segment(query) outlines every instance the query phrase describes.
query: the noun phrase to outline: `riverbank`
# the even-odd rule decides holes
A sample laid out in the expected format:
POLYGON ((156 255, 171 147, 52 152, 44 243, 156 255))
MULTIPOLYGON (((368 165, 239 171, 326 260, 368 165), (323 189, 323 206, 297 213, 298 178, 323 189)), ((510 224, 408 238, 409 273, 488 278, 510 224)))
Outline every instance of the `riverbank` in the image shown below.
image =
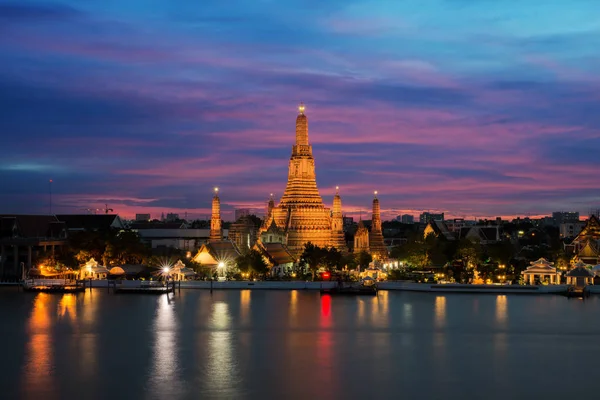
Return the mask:
MULTIPOLYGON (((568 285, 545 285, 535 286, 513 285, 481 285, 459 284, 431 284, 400 281, 387 281, 376 284, 380 290, 424 292, 441 293, 479 293, 502 294, 562 294, 567 291, 568 285)), ((175 283, 175 287, 183 289, 222 290, 313 290, 330 289, 337 286, 337 282, 329 281, 318 282, 306 281, 184 281, 175 283)), ((136 287, 146 281, 125 280, 116 282, 119 287, 136 287)), ((108 280, 95 280, 91 283, 93 288, 107 288, 108 280)), ((588 286, 587 290, 593 294, 600 294, 600 286, 588 286)), ((111 287, 113 287, 113 281, 110 281, 111 287)), ((90 284, 87 280, 86 285, 90 284)))

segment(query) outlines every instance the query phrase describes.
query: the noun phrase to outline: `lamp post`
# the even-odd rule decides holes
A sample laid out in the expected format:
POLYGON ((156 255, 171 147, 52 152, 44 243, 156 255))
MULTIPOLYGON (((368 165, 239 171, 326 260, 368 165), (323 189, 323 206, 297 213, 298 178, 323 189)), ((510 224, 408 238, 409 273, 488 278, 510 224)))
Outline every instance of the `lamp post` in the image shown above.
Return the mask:
POLYGON ((219 262, 218 265, 219 276, 220 278, 223 273, 224 273, 225 265, 223 262, 219 262))

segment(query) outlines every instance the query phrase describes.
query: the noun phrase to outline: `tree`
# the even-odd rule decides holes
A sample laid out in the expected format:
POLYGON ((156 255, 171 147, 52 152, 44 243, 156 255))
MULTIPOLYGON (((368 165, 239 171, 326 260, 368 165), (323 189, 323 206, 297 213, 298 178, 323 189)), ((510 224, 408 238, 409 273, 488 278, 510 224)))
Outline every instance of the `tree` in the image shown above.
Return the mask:
POLYGON ((327 250, 309 242, 305 244, 303 252, 300 257, 300 264, 306 267, 311 271, 312 279, 314 281, 316 273, 321 266, 325 257, 325 253, 327 250))
POLYGON ((359 267, 363 268, 367 268, 369 265, 373 260, 372 255, 365 251, 360 251, 356 256, 356 260, 359 267))
POLYGON ((252 275, 257 275, 263 277, 269 270, 268 266, 260 252, 254 249, 253 249, 248 252, 237 257, 236 260, 236 264, 239 270, 244 273, 248 273, 252 275))

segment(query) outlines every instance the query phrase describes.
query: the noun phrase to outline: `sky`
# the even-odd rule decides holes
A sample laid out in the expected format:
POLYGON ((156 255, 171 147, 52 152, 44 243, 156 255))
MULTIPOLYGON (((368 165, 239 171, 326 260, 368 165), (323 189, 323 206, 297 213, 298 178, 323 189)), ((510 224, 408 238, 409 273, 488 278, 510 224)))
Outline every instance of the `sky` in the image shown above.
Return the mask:
POLYGON ((473 218, 522 215, 537 216, 560 210, 580 211, 583 215, 600 206, 600 52, 600 3, 596 0, 311 0, 297 1, 273 0, 81 0, 40 2, 0 1, 0 213, 50 213, 67 213, 83 213, 107 207, 127 218, 137 213, 176 213, 202 219, 209 214, 213 187, 219 186, 224 220, 232 220, 234 208, 247 207, 262 212, 271 192, 278 200, 285 187, 299 101, 305 102, 320 191, 326 205, 331 206, 335 185, 340 186, 344 212, 352 217, 370 210, 374 189, 378 191, 384 219, 424 211, 445 212, 447 216, 473 218))

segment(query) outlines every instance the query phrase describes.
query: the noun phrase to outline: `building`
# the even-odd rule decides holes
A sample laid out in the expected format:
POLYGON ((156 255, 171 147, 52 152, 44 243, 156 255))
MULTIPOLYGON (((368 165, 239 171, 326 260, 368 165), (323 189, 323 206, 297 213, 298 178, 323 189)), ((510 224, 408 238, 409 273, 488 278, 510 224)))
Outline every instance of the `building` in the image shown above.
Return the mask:
POLYGON ((454 218, 456 219, 448 220, 444 221, 447 227, 450 232, 459 232, 462 228, 466 226, 464 218, 454 218))
POLYGON ((541 258, 536 261, 530 263, 531 265, 524 271, 522 273, 524 281, 531 285, 543 282, 546 282, 552 284, 558 284, 560 279, 557 273, 557 269, 553 267, 553 263, 549 262, 545 258, 541 258))
POLYGON ((377 197, 377 190, 374 193, 374 198, 372 204, 372 219, 371 230, 369 233, 369 250, 375 261, 385 261, 388 257, 387 247, 385 245, 382 230, 379 199, 377 197))
POLYGON ((249 216, 251 214, 251 210, 248 208, 241 208, 239 209, 235 209, 235 219, 237 222, 240 218, 249 216))
POLYGON ((358 223, 358 227, 355 233, 354 238, 354 245, 353 251, 356 255, 361 252, 370 252, 369 243, 369 232, 363 222, 361 218, 358 223))
POLYGON ((58 220, 57 216, 47 215, 0 215, 0 278, 22 278, 25 272, 32 269, 37 258, 50 250, 53 255, 56 249, 62 249, 67 243, 67 230, 64 222, 58 220))
POLYGON ((222 230, 222 222, 220 212, 220 199, 218 195, 219 189, 215 187, 214 192, 214 196, 212 202, 212 210, 209 240, 214 242, 219 241, 223 239, 222 230))
POLYGON ((558 226, 564 223, 568 223, 579 222, 580 220, 580 216, 579 212, 571 212, 560 211, 556 212, 552 212, 552 218, 554 221, 554 225, 558 226))
POLYGON ((404 214, 399 217, 400 218, 400 222, 404 224, 413 224, 414 222, 414 215, 404 214))
MULTIPOLYGON (((210 229, 194 229, 182 228, 179 226, 157 227, 153 225, 148 226, 136 227, 135 231, 138 233, 141 241, 153 249, 160 248, 172 248, 181 250, 194 251, 209 240, 210 234, 210 229)), ((228 237, 228 229, 223 229, 222 234, 225 241, 228 237)))
POLYGON ((588 285, 593 285, 594 273, 589 269, 588 269, 587 265, 580 260, 574 266, 574 268, 567 272, 566 277, 568 285, 572 285, 578 287, 584 287, 588 285))
POLYGON ((586 222, 582 221, 574 222, 561 223, 559 228, 560 232, 560 238, 572 238, 577 236, 582 231, 586 224, 586 222))
POLYGON ((483 245, 492 244, 501 241, 500 226, 496 225, 484 226, 480 226, 478 225, 470 227, 465 237, 472 241, 477 241, 483 245))
POLYGON ((261 232, 261 237, 264 230, 277 228, 285 234, 287 246, 291 254, 296 258, 301 254, 307 241, 322 247, 333 246, 332 237, 338 243, 338 232, 332 235, 332 227, 338 228, 337 223, 332 223, 332 213, 330 209, 325 207, 316 184, 315 162, 312 152, 312 146, 309 141, 308 132, 308 121, 303 103, 299 108, 299 113, 296 119, 296 136, 290 159, 287 185, 278 205, 270 204, 261 232))
POLYGON ((333 209, 331 217, 331 234, 330 245, 341 251, 348 251, 347 246, 345 240, 344 228, 343 224, 342 205, 341 198, 339 194, 339 187, 336 187, 336 193, 334 197, 333 204, 333 209))
POLYGON ((220 241, 210 241, 207 243, 202 245, 192 260, 197 263, 201 264, 203 266, 216 271, 219 276, 223 277, 236 266, 236 258, 241 255, 231 242, 224 240, 220 241))
POLYGON ((351 227, 354 225, 354 221, 353 217, 351 217, 343 216, 343 221, 344 231, 348 231, 350 227, 351 227))
POLYGON ((136 214, 135 217, 135 221, 138 222, 146 222, 151 220, 151 214, 136 214))
POLYGON ((166 218, 166 222, 174 222, 180 220, 179 214, 175 213, 167 213, 166 218))
POLYGON ((271 275, 276 276, 284 276, 292 272, 295 261, 293 256, 284 244, 280 243, 263 243, 259 241, 254 247, 261 255, 270 269, 271 275))
POLYGON ((444 213, 436 213, 424 212, 420 214, 419 220, 421 224, 426 224, 433 220, 434 221, 443 221, 444 219, 444 213))
POLYGON ((457 238, 453 234, 448 228, 443 220, 430 220, 427 224, 423 233, 425 239, 430 235, 434 235, 436 237, 441 237, 449 241, 453 241, 457 238))
POLYGON ((237 248, 241 253, 245 253, 253 247, 258 238, 258 232, 260 227, 255 225, 249 214, 244 214, 229 226, 229 239, 237 248))
POLYGON ((60 221, 64 222, 68 231, 72 232, 79 231, 108 231, 112 229, 121 230, 125 229, 125 225, 119 216, 115 214, 64 214, 55 216, 60 221))
POLYGON ((587 264, 594 265, 598 264, 600 259, 600 253, 599 249, 600 245, 600 220, 593 214, 586 222, 586 223, 582 230, 575 237, 570 244, 565 245, 566 254, 572 254, 574 262, 580 260, 587 264))

